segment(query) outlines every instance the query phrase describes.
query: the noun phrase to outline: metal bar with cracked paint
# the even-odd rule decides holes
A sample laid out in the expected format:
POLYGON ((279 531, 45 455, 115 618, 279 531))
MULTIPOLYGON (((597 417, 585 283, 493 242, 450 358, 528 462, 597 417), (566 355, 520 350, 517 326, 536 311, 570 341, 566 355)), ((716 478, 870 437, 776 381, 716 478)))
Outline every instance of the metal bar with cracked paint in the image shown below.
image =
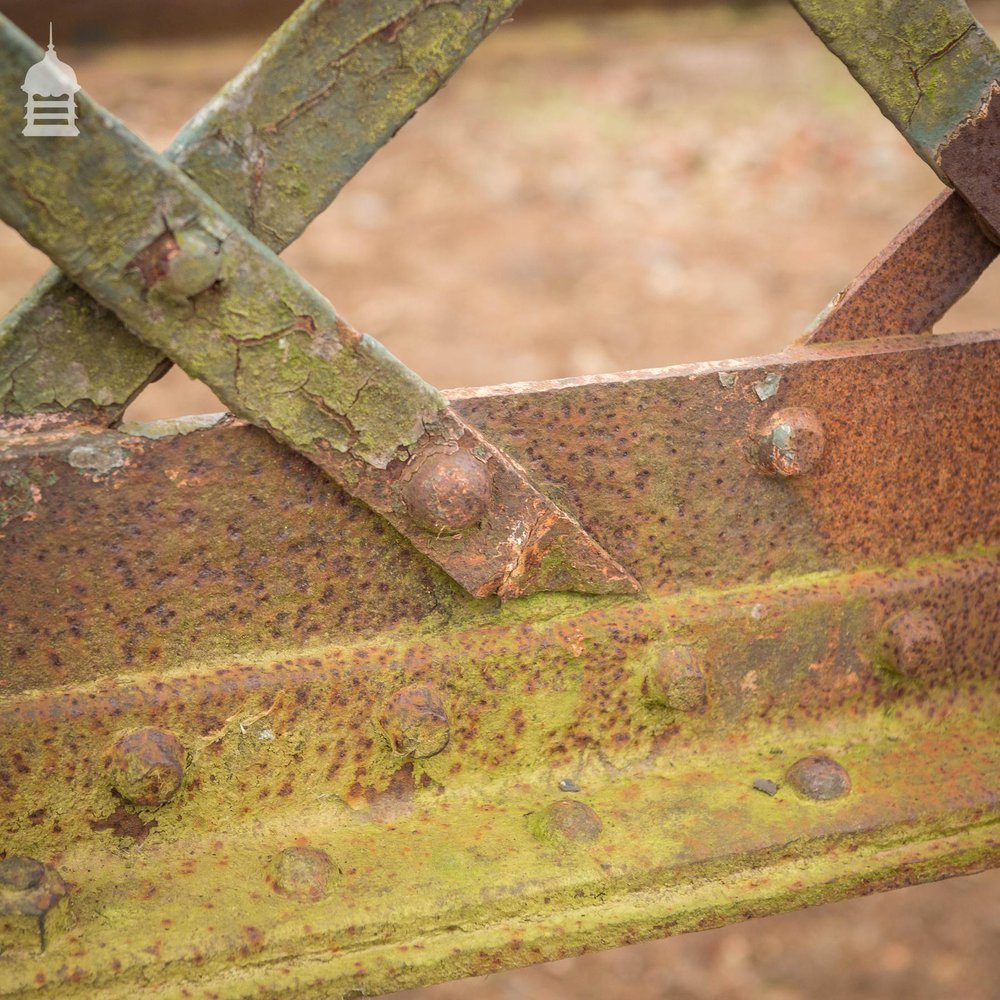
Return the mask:
POLYGON ((839 293, 800 338, 800 343, 821 343, 930 332, 934 324, 967 292, 995 258, 1000 248, 984 233, 973 211, 959 194, 948 189, 939 195, 881 251, 845 289, 839 293))
POLYGON ((892 0, 888 3, 858 3, 853 0, 792 0, 794 5, 825 44, 836 54, 923 159, 973 207, 991 239, 1000 242, 1000 199, 997 192, 1000 173, 1000 52, 962 0, 892 0))
MULTIPOLYGON (((289 245, 365 163, 440 88, 476 46, 513 12, 520 0, 457 0, 447 5, 420 0, 341 0, 307 0, 265 44, 247 67, 189 122, 165 154, 255 235, 277 252, 289 245)), ((170 363, 160 352, 136 338, 115 317, 55 270, 47 274, 0 327, 0 413, 18 416, 47 412, 108 425, 118 419, 130 400, 170 363)))
MULTIPOLYGON (((314 461, 350 493, 372 507, 474 596, 514 597, 542 590, 574 590, 589 593, 633 593, 638 585, 572 518, 541 494, 520 468, 453 413, 442 396, 379 345, 341 320, 329 303, 197 187, 178 167, 154 153, 81 91, 77 104, 91 126, 72 142, 43 146, 18 139, 0 144, 0 216, 51 257, 63 272, 141 337, 209 385, 232 410, 314 461)), ((0 20, 0 92, 15 92, 28 67, 40 59, 40 50, 7 20, 0 20)), ((21 108, 7 101, 0 105, 0 127, 17 137, 21 108)))
POLYGON ((923 159, 940 173, 939 152, 959 127, 986 102, 1000 67, 1000 52, 962 0, 891 0, 876 3, 865 0, 790 0, 824 44, 845 63, 846 67, 923 159))

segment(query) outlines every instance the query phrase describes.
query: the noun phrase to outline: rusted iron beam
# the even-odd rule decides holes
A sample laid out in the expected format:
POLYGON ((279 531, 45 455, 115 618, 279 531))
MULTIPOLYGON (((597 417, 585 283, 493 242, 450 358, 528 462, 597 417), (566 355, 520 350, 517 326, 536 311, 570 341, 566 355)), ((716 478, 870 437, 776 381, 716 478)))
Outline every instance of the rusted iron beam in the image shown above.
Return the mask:
MULTIPOLYGON (((281 251, 331 202, 345 183, 442 86, 470 52, 516 8, 517 0, 459 0, 446 4, 415 0, 341 0, 307 0, 233 81, 189 123, 165 153, 223 207, 273 250, 281 251)), ((170 363, 159 351, 137 339, 120 322, 54 268, 0 327, 0 413, 16 416, 52 411, 55 419, 113 423, 135 395, 170 363)))
MULTIPOLYGON (((327 302, 168 161, 152 152, 98 105, 78 95, 79 108, 94 124, 78 141, 50 148, 28 143, 0 144, 0 216, 45 253, 73 280, 144 339, 207 383, 234 411, 304 455, 387 520, 474 596, 514 597, 547 589, 630 594, 638 585, 577 523, 537 490, 518 467, 449 409, 443 397, 373 340, 345 324, 327 302)), ((11 89, 41 54, 13 25, 0 19, 0 88, 11 89)), ((21 109, 8 101, 0 105, 0 126, 16 131, 21 109)))
MULTIPOLYGON (((1000 532, 996 481, 990 458, 1000 443, 1000 345, 995 334, 952 334, 795 348, 771 357, 452 394, 450 403, 467 422, 496 440, 601 543, 616 550, 647 592, 740 586, 787 576, 897 565, 910 559, 995 544, 1000 532), (746 458, 758 430, 809 411, 824 433, 824 452, 810 472, 791 476, 767 475, 746 458)), ((255 429, 225 421, 214 428, 162 439, 140 436, 158 431, 12 438, 3 449, 2 527, 6 585, 0 593, 0 650, 9 689, 79 679, 161 667, 185 659, 194 643, 208 655, 240 656, 255 649, 354 641, 388 629, 432 622, 489 623, 496 608, 473 600, 309 464, 255 429)))
POLYGON ((998 864, 1000 512, 989 459, 1000 443, 1000 335, 984 333, 812 346, 762 358, 455 394, 451 402, 474 427, 499 435, 533 474, 627 556, 647 595, 643 600, 547 594, 505 605, 475 602, 309 464, 258 430, 226 419, 90 433, 51 431, 9 439, 2 453, 5 564, 0 659, 9 665, 0 699, 0 835, 14 881, 39 876, 39 885, 0 893, 0 991, 119 996, 142 983, 238 998, 267 989, 299 997, 369 994, 681 931, 998 864))
POLYGON ((30 990, 118 997, 150 982, 170 996, 187 990, 220 995, 361 996, 718 924, 1000 863, 997 659, 1000 567, 996 547, 965 559, 917 560, 892 572, 815 575, 764 585, 673 595, 611 608, 551 608, 527 621, 510 607, 490 624, 415 636, 387 634, 365 643, 215 661, 190 660, 172 669, 30 691, 0 700, 5 765, 4 842, 12 857, 33 859, 72 887, 45 911, 46 946, 10 913, 0 916, 0 994, 30 990))

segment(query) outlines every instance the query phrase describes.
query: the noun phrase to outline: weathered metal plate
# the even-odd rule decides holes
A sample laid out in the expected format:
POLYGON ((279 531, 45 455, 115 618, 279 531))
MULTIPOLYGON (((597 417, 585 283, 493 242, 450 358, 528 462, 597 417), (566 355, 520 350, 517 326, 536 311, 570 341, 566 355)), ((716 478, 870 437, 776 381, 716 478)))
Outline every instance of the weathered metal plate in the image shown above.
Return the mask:
MULTIPOLYGON (((1000 440, 1000 340, 993 334, 965 334, 798 348, 772 357, 453 394, 452 406, 494 438, 652 592, 759 583, 785 576, 901 563, 912 557, 995 544, 1000 535, 1000 497, 993 459, 1000 440), (781 410, 810 408, 825 430, 825 452, 813 471, 790 479, 763 475, 745 457, 751 430, 781 410), (757 395, 770 376, 780 376, 774 396, 762 401, 757 395)), ((497 603, 472 601, 394 532, 305 461, 247 426, 225 422, 212 429, 157 440, 128 434, 22 436, 9 440, 0 457, 5 584, 0 593, 0 657, 7 663, 6 690, 171 667, 197 652, 201 659, 362 639, 394 626, 433 628, 493 620, 497 603)), ((573 603, 566 594, 526 606, 530 615, 573 603)))

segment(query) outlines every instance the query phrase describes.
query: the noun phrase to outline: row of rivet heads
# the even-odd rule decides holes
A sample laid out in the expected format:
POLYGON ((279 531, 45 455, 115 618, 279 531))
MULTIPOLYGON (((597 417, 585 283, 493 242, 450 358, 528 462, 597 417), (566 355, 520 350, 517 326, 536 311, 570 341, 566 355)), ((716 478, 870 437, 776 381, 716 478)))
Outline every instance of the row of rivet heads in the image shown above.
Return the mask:
MULTIPOLYGON (((487 467, 465 452, 439 455, 419 469, 406 485, 406 503, 414 519, 429 531, 459 531, 480 520, 489 502, 490 482, 487 467)), ((124 799, 138 806, 157 807, 168 803, 183 783, 186 754, 182 742, 172 733, 149 727, 121 735, 107 758, 114 790, 124 799)), ((786 477, 807 473, 821 458, 825 439, 819 421, 807 408, 791 407, 771 413, 750 444, 749 457, 762 471, 786 477)), ((382 723, 396 753, 415 758, 434 756, 446 747, 450 730, 442 701, 431 688, 419 686, 401 690, 389 701, 382 723)), ((66 895, 66 884, 52 867, 26 857, 10 857, 0 863, 0 917, 21 916, 35 923, 44 943, 44 919, 66 895)), ((944 649, 940 630, 931 617, 921 612, 903 612, 890 622, 883 639, 884 665, 903 676, 921 673, 939 662, 944 649)), ((703 707, 706 697, 705 675, 692 648, 675 646, 662 658, 650 678, 653 694, 674 710, 688 712, 703 707)), ((281 853, 271 866, 274 891, 298 898, 320 898, 332 864, 324 851, 296 846, 281 853)), ((601 821, 589 806, 578 800, 563 799, 530 816, 528 825, 540 840, 590 841, 600 836, 601 821)), ((806 798, 825 800, 848 794, 851 782, 843 768, 829 757, 811 756, 794 763, 785 777, 789 785, 806 798)), ((772 795, 778 786, 761 778, 754 785, 772 795)))
MULTIPOLYGON (((68 925, 67 904, 68 886, 53 866, 25 856, 12 856, 0 862, 0 959, 8 949, 15 954, 43 951, 53 932, 68 925)), ((181 786, 185 756, 182 744, 174 735, 152 728, 134 731, 118 741, 113 752, 116 785, 119 792, 138 804, 166 803, 181 786)), ((334 864, 325 850, 307 846, 293 846, 276 853, 266 869, 265 880, 276 894, 306 902, 320 900, 326 895, 334 864)), ((604 824, 593 808, 577 798, 561 798, 526 816, 527 831, 539 841, 550 846, 593 843, 600 838, 604 824)), ((852 783, 844 767, 827 755, 811 755, 798 760, 785 772, 785 781, 801 798, 822 802, 849 795, 852 783)), ((406 696, 424 702, 431 714, 410 736, 419 742, 428 755, 440 752, 447 743, 447 719, 432 692, 414 687, 406 696)), ((756 778, 752 787, 773 796, 779 787, 774 782, 756 778)), ((580 792, 577 783, 566 778, 558 784, 563 792, 580 792)))
MULTIPOLYGON (((157 808, 170 802, 183 784, 187 757, 183 742, 173 733, 153 727, 144 727, 121 734, 105 756, 111 786, 121 798, 139 807, 157 808)), ((67 894, 66 884, 54 868, 29 857, 12 856, 0 862, 0 918, 19 940, 11 940, 8 932, 0 938, 0 948, 43 945, 54 912, 67 894)), ((377 721, 392 750, 402 758, 425 759, 444 751, 450 739, 450 723, 438 691, 425 684, 401 688, 386 703, 377 721)), ((905 611, 890 620, 882 635, 882 664, 900 675, 918 676, 941 659, 944 647, 938 627, 926 613, 905 611)), ((650 695, 675 712, 694 712, 703 708, 707 699, 707 677, 694 647, 673 644, 658 656, 648 675, 650 695)), ((324 851, 308 847, 290 847, 272 861, 269 877, 273 890, 284 895, 305 900, 322 898, 332 863, 324 851)), ((526 823, 541 842, 586 842, 598 839, 603 825, 591 807, 576 799, 561 799, 530 815, 526 823)), ((850 780, 844 768, 829 757, 814 754, 797 761, 785 774, 786 783, 804 798, 821 801, 845 796, 850 790, 850 780)), ((768 779, 757 779, 752 783, 759 791, 774 795, 779 785, 768 779)), ((562 791, 579 791, 572 779, 559 782, 562 791)))

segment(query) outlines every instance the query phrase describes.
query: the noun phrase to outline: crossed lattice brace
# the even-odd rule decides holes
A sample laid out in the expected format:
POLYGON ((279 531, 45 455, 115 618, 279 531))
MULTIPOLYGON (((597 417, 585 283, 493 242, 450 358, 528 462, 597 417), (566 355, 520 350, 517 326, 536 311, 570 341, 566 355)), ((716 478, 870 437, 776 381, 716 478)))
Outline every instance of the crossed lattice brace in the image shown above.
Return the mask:
MULTIPOLYGON (((209 385, 231 410, 317 463, 350 494, 376 511, 472 594, 511 597, 546 589, 629 594, 638 584, 572 517, 538 489, 515 462, 454 413, 443 396, 367 336, 357 332, 277 256, 517 4, 515 0, 384 0, 374 3, 307 0, 247 67, 190 122, 164 156, 157 155, 87 96, 80 94, 80 137, 39 140, 21 135, 20 81, 41 53, 10 21, 0 20, 0 215, 57 265, 0 327, 0 393, 8 427, 32 428, 45 412, 99 426, 115 423, 130 400, 172 361, 209 385)), ((997 118, 991 111, 1000 53, 959 0, 854 5, 796 0, 796 6, 922 155, 955 190, 936 199, 824 313, 805 339, 816 341, 926 332, 994 258, 1000 221, 994 185, 997 118)))

